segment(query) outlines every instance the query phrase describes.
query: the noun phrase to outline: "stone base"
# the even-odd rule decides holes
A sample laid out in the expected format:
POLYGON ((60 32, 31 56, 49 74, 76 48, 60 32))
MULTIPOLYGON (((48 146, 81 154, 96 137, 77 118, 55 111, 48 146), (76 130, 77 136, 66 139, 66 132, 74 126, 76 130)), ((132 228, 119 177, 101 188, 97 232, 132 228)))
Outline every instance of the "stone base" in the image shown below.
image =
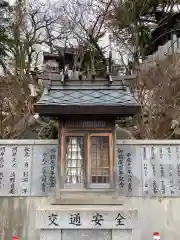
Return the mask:
POLYGON ((67 230, 41 230, 40 233, 40 240, 135 240, 133 239, 138 240, 140 239, 139 232, 136 230, 99 230, 87 229, 89 230, 81 229, 69 229, 71 230, 65 229, 67 230))
POLYGON ((58 205, 54 206, 52 205, 37 210, 36 223, 36 228, 40 230, 40 239, 43 240, 109 240, 140 240, 140 236, 139 231, 137 228, 138 219, 138 215, 137 210, 133 209, 123 209, 123 206, 111 205, 113 206, 105 205, 58 205))

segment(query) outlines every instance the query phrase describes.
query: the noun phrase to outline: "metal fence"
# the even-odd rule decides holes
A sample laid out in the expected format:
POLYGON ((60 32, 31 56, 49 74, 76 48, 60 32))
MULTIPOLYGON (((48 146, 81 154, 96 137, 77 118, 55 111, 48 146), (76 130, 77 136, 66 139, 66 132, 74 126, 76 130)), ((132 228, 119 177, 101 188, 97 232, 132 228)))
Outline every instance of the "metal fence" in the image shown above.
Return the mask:
POLYGON ((141 66, 142 69, 147 69, 151 67, 155 66, 157 60, 164 60, 167 56, 180 53, 180 39, 175 35, 173 35, 171 40, 170 40, 165 44, 163 46, 159 46, 158 50, 152 55, 149 55, 143 62, 141 66))

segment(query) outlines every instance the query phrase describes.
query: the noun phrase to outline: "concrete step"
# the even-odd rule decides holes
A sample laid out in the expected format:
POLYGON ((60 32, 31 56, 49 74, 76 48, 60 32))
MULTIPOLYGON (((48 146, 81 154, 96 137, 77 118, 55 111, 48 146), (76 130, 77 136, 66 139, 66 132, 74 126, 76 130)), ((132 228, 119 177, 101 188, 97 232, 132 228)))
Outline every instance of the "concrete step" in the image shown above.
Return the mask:
POLYGON ((116 191, 73 191, 62 191, 58 194, 56 195, 56 199, 54 203, 52 204, 93 204, 97 205, 98 204, 103 205, 101 204, 110 205, 114 204, 121 205, 123 204, 123 200, 122 198, 118 196, 116 191))

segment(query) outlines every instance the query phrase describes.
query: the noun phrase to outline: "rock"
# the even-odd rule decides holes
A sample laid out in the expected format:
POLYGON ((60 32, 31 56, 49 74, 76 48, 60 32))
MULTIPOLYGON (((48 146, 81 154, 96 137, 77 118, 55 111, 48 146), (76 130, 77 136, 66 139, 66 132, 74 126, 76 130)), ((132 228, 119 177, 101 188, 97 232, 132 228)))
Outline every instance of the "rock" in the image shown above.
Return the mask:
POLYGON ((171 124, 171 128, 172 130, 179 126, 179 121, 177 120, 172 120, 171 124))
POLYGON ((135 139, 131 133, 131 132, 125 129, 118 127, 116 129, 116 139, 135 139))
POLYGON ((180 139, 180 128, 177 128, 174 132, 174 138, 176 139, 180 139))

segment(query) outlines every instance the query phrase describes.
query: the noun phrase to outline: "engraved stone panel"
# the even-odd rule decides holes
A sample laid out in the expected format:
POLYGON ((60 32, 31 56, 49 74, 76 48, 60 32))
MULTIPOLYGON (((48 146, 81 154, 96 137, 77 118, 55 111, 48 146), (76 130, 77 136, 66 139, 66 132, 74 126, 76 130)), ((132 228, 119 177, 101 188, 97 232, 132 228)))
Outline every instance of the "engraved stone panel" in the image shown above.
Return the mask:
MULTIPOLYGON (((180 145, 117 145, 117 187, 119 195, 128 197, 137 196, 153 197, 158 196, 180 196, 180 145)), ((33 145, 35 144, 0 145, 0 196, 31 196, 54 195, 56 191, 56 186, 59 182, 57 167, 57 154, 58 146, 55 144, 48 144, 46 140, 46 144, 33 145)))
POLYGON ((27 146, 23 145, 1 145, 0 148, 0 195, 3 196, 30 196, 30 190, 31 174, 32 152, 32 147, 31 145, 27 146))
POLYGON ((146 197, 167 196, 180 196, 180 146, 176 145, 117 145, 117 160, 118 180, 119 178, 118 184, 120 195, 127 196, 141 196, 141 194, 146 197), (132 186, 132 193, 130 188, 131 186, 130 181, 133 177, 132 186), (130 168, 131 163, 132 167, 130 168))
POLYGON ((128 145, 117 145, 117 168, 118 174, 117 172, 118 178, 118 186, 119 194, 123 196, 129 196, 127 197, 138 196, 142 196, 142 179, 141 164, 141 160, 140 155, 141 151, 140 146, 128 145))
POLYGON ((142 165, 143 185, 143 196, 153 197, 158 196, 180 196, 179 182, 180 184, 180 156, 179 158, 180 147, 174 145, 170 146, 166 145, 165 146, 161 145, 154 146, 141 146, 142 165))
POLYGON ((97 206, 88 206, 85 208, 82 206, 76 206, 69 205, 67 206, 61 206, 61 208, 57 208, 56 206, 51 206, 50 208, 40 209, 37 210, 36 219, 36 228, 39 229, 132 229, 137 227, 138 221, 138 213, 136 209, 125 210, 124 211, 122 207, 117 209, 117 206, 111 206, 109 209, 97 206))
POLYGON ((55 194, 56 185, 57 179, 56 181, 57 171, 57 145, 35 145, 34 148, 33 160, 32 173, 32 177, 31 194, 34 195, 44 195, 55 194))
POLYGON ((57 145, 48 144, 42 145, 27 144, 25 145, 21 144, 15 145, 10 144, 8 145, 0 145, 0 196, 28 196, 33 195, 40 196, 44 194, 52 194, 52 191, 55 195, 56 182, 57 164, 57 145))

